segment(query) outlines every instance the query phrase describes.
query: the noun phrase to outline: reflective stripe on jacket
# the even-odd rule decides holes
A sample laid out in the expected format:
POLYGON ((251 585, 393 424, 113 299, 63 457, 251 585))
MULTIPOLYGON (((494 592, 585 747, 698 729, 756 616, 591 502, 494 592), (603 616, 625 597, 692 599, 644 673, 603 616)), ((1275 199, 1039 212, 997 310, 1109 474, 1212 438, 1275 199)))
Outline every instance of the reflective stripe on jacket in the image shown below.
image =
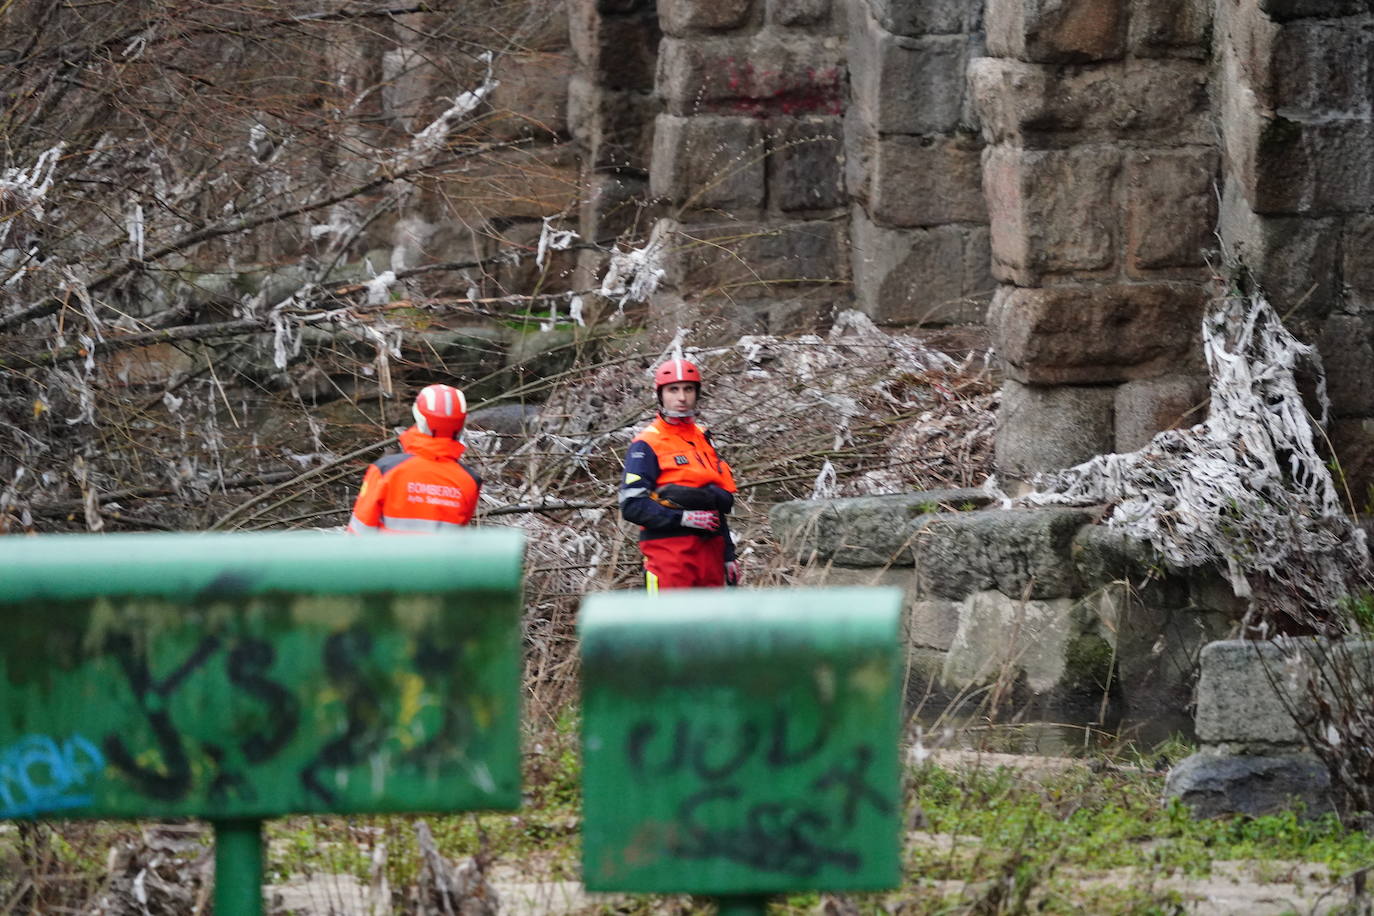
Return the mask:
POLYGON ((447 532, 459 530, 470 522, 476 507, 481 485, 481 479, 458 460, 466 447, 455 440, 429 437, 412 426, 400 435, 403 454, 387 455, 368 467, 347 530, 360 535, 390 533, 406 534, 447 532))

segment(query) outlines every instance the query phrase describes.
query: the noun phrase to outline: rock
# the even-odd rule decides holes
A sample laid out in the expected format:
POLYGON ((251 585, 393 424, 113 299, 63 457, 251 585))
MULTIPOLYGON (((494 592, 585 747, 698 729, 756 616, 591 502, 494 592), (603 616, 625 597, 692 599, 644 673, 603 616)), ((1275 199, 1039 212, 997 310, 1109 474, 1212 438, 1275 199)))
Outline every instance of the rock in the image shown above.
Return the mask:
POLYGON ((1304 818, 1313 818, 1334 810, 1329 773, 1319 760, 1309 754, 1292 754, 1273 756, 1225 756, 1212 753, 1199 753, 1186 758, 1170 771, 1165 784, 1165 797, 1178 798, 1190 807, 1197 817, 1213 817, 1232 814, 1260 816, 1294 809, 1296 803, 1304 818))
POLYGON ((858 497, 828 500, 799 500, 775 505, 769 514, 772 530, 785 550, 803 562, 818 562, 853 567, 911 566, 913 562, 910 546, 909 522, 945 509, 978 508, 991 500, 983 491, 975 489, 951 489, 885 496, 858 497))
POLYGON ((941 677, 947 686, 962 690, 998 681, 1024 681, 1031 692, 1038 695, 1048 694, 1060 687, 1068 667, 1068 647, 1075 636, 1072 599, 1026 600, 1011 598, 999 591, 979 591, 970 596, 961 609, 958 629, 946 659, 941 677))
POLYGON ((1066 468, 1111 451, 1114 439, 1113 408, 1115 388, 1107 386, 1032 386, 1009 380, 1004 383, 995 444, 997 473, 1005 480, 1026 480, 1038 473, 1066 468))
POLYGON ((1071 598, 1079 595, 1081 586, 1073 564, 1071 546, 1075 533, 1089 521, 1090 516, 1079 509, 1038 509, 990 510, 961 514, 946 513, 919 520, 910 527, 920 595, 957 599, 994 588, 1010 600, 1071 598))

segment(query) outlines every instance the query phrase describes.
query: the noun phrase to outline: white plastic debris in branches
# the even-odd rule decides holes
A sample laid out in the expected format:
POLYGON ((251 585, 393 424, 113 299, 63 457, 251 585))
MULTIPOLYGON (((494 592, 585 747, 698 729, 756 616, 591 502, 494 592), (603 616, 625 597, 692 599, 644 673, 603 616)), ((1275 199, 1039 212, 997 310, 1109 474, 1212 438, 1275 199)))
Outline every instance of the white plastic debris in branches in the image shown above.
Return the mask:
POLYGON ((646 302, 655 291, 665 274, 666 241, 672 231, 670 220, 661 219, 655 225, 646 244, 641 248, 622 251, 617 248, 613 251, 599 291, 601 296, 617 301, 618 310, 630 302, 646 302))
POLYGON ((548 252, 552 250, 568 250, 579 238, 578 233, 572 230, 554 230, 551 225, 553 217, 544 217, 542 224, 541 232, 536 251, 536 265, 540 270, 544 268, 548 252))
POLYGON ((25 168, 8 168, 0 172, 0 247, 4 246, 16 221, 10 218, 22 211, 27 211, 30 216, 40 219, 43 215, 43 201, 53 185, 55 170, 65 144, 59 143, 41 154, 32 166, 25 168))
POLYGON ((145 250, 145 222, 144 211, 140 203, 133 201, 126 217, 126 229, 129 239, 133 258, 138 261, 143 261, 145 250))
POLYGON ((390 289, 398 282, 394 271, 388 270, 375 276, 365 284, 367 292, 366 304, 371 305, 383 305, 389 301, 390 289))
MULTIPOLYGON (((1203 319, 1203 346, 1211 375, 1209 419, 1188 429, 1163 431, 1136 453, 1101 455, 1077 466, 1035 478, 1036 491, 1017 501, 1029 505, 1108 505, 1107 525, 1150 542, 1169 564, 1183 568, 1215 563, 1225 566, 1237 596, 1249 596, 1257 585, 1309 610, 1330 609, 1370 567, 1364 535, 1344 513, 1332 478, 1318 449, 1297 380, 1300 368, 1324 379, 1317 353, 1291 335, 1262 295, 1226 298, 1203 319)), ((1323 419, 1327 410, 1324 380, 1316 391, 1323 419)))
POLYGON ((396 170, 406 169, 420 164, 443 147, 452 131, 459 122, 477 108, 484 99, 500 85, 493 75, 493 54, 487 50, 478 58, 486 64, 486 72, 483 82, 475 88, 461 92, 453 99, 450 107, 424 128, 415 134, 408 148, 397 153, 390 166, 396 170))

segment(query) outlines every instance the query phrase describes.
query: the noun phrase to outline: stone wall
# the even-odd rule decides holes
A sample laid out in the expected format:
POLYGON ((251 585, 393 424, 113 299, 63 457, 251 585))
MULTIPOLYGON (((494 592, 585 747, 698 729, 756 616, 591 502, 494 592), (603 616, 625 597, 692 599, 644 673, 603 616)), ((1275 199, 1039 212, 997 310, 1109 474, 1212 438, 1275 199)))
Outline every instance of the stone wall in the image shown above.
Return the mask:
POLYGON ((1241 4, 1219 3, 1216 25, 1217 61, 1214 77, 1226 168, 1220 220, 1221 240, 1252 269, 1277 309, 1305 340, 1318 343, 1327 373, 1334 418, 1328 431, 1350 479, 1357 507, 1367 511, 1374 474, 1374 388, 1369 384, 1374 365, 1374 84, 1368 62, 1374 49, 1368 4, 1349 0, 1264 0, 1241 4))
POLYGON ((1308 638, 1263 642, 1232 640, 1214 642, 1203 649, 1197 692, 1196 729, 1200 749, 1169 772, 1165 794, 1181 799, 1202 816, 1236 813, 1261 815, 1291 808, 1296 799, 1309 817, 1331 810, 1337 801, 1327 767, 1310 749, 1310 736, 1326 736, 1325 716, 1339 719, 1343 710, 1365 712, 1374 675, 1374 644, 1359 641, 1335 642, 1308 638))
POLYGON ((1136 449, 1161 429, 1203 419, 1207 394, 1198 319, 1216 289, 1213 266, 1241 258, 1303 338, 1321 345, 1335 410, 1330 433, 1361 505, 1374 470, 1374 316, 1374 97, 1368 3, 1339 0, 673 0, 571 0, 579 71, 573 82, 570 123, 584 153, 583 233, 604 239, 662 217, 670 220, 672 265, 649 319, 665 330, 688 325, 709 338, 753 330, 785 331, 825 320, 834 307, 854 305, 888 326, 987 321, 1006 372, 996 464, 1007 485, 1105 452, 1136 449))
POLYGON ((1135 717, 1183 717, 1190 702, 1198 655, 1205 644, 1226 635, 1243 608, 1219 577, 1208 572, 1166 573, 1146 546, 1096 525, 1088 512, 1072 509, 1004 510, 990 507, 982 490, 946 491, 778 504, 770 513, 773 532, 796 565, 801 584, 877 584, 901 586, 906 594, 906 638, 916 695, 982 697, 992 688, 1016 703, 1034 703, 1065 721, 1097 721, 1106 697, 1111 714, 1135 717))
POLYGON ((990 0, 987 11, 988 57, 975 61, 969 74, 988 145, 983 174, 991 219, 992 271, 1000 284, 988 320, 1007 375, 999 422, 997 468, 1005 479, 1023 479, 1038 471, 1074 464, 1104 452, 1133 450, 1203 400, 1205 393, 1198 324, 1209 294, 1204 252, 1213 246, 1214 188, 1219 161, 1207 95, 1210 18, 1206 5, 1169 2, 990 0))
POLYGON ((845 125, 845 165, 851 199, 853 294, 856 306, 880 323, 893 325, 982 323, 994 285, 990 271, 988 212, 982 188, 980 159, 983 147, 968 82, 969 65, 983 50, 982 0, 951 0, 917 3, 906 0, 848 0, 848 56, 851 78, 845 125))
POLYGON ((657 93, 663 107, 655 121, 649 188, 675 229, 668 277, 651 307, 652 322, 663 327, 698 326, 706 333, 729 337, 753 331, 781 332, 822 324, 848 291, 847 232, 842 218, 846 203, 841 174, 841 125, 847 79, 843 38, 843 12, 827 0, 660 0, 660 20, 665 35, 660 47, 657 93))

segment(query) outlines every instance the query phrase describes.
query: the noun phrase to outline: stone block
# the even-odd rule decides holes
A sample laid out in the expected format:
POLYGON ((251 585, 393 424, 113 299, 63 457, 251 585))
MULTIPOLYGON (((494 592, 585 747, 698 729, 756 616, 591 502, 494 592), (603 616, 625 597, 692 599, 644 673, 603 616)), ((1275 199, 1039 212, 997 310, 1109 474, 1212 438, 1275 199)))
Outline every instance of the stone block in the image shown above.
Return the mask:
POLYGON ((752 35, 697 39, 666 38, 660 45, 657 87, 668 113, 683 116, 714 113, 764 117, 842 114, 846 76, 843 51, 838 39, 762 32, 752 35))
POLYGON ((767 19, 769 23, 787 27, 812 26, 828 22, 831 16, 831 0, 767 0, 767 19))
POLYGON ((848 0, 852 4, 866 4, 869 12, 884 30, 904 36, 914 37, 926 35, 967 33, 979 30, 982 23, 982 0, 848 0))
POLYGON ((1212 818, 1239 814, 1254 817, 1279 814, 1298 809, 1304 819, 1313 819, 1335 810, 1329 771, 1314 755, 1303 753, 1276 755, 1234 755, 1205 751, 1190 756, 1171 769, 1166 781, 1164 793, 1167 798, 1178 798, 1190 808, 1196 818, 1212 818))
POLYGON ((1242 180, 1246 181, 1245 193, 1256 212, 1269 215, 1302 214, 1365 213, 1374 192, 1374 158, 1367 154, 1374 142, 1374 124, 1367 120, 1349 120, 1303 123, 1279 116, 1257 118, 1257 133, 1245 139, 1253 146, 1253 172, 1248 174, 1242 168, 1242 180))
POLYGON ((495 76, 499 83, 488 99, 495 114, 486 124, 496 138, 510 138, 530 136, 542 139, 560 138, 568 134, 569 85, 574 62, 568 53, 525 53, 505 55, 498 59, 495 76))
POLYGON ((683 226, 677 239, 678 257, 670 269, 670 279, 682 293, 695 296, 720 294, 745 299, 796 295, 795 284, 809 281, 828 285, 848 278, 847 239, 843 229, 828 221, 792 222, 779 223, 717 223, 683 226))
POLYGON ((1374 347, 1371 343, 1371 321, 1357 316, 1336 314, 1327 318, 1318 346, 1326 373, 1327 392, 1330 399, 1332 416, 1342 418, 1365 418, 1374 416, 1374 385, 1369 384, 1374 377, 1374 347))
POLYGON ((1315 330, 1340 299, 1340 291, 1337 282, 1342 246, 1339 221, 1332 218, 1265 216, 1253 211, 1236 176, 1228 176, 1223 190, 1219 229, 1223 245, 1249 268, 1271 302, 1292 326, 1315 330))
POLYGON ((994 343, 1005 364, 1008 377, 1029 384, 1102 384, 1202 369, 1199 325, 1209 295, 1201 285, 1176 283, 1091 286, 1084 285, 1038 288, 1000 287, 988 315, 994 343))
POLYGON ((662 28, 666 35, 679 36, 698 31, 720 31, 734 29, 744 25, 749 19, 752 5, 750 0, 658 0, 657 7, 662 28))
POLYGON ((988 0, 986 12, 988 50, 995 56, 1010 57, 1033 62, 1058 63, 1082 63, 1118 59, 1125 55, 1127 11, 1125 0, 988 0))
MULTIPOLYGON (((1075 536, 1071 549, 1076 573, 1087 591, 1084 601, 1108 588, 1128 589, 1157 608, 1180 609, 1191 602, 1191 584, 1185 574, 1167 569, 1160 554, 1148 541, 1128 536, 1105 524, 1084 525, 1075 536)), ((1110 628, 1116 626, 1115 609, 1119 603, 1114 597, 1112 611, 1100 610, 1098 614, 1110 628)))
POLYGON ((1142 448, 1161 430, 1186 428, 1206 420, 1208 404, 1208 379, 1199 375, 1172 375, 1151 379, 1130 381, 1118 387, 1115 400, 1115 452, 1126 453, 1142 448))
POLYGON ((630 174, 610 173, 591 175, 580 203, 580 233, 587 239, 607 240, 627 234, 646 235, 649 226, 653 224, 653 210, 647 202, 648 188, 645 180, 630 174))
POLYGON ((1189 705, 1197 673, 1197 660, 1203 646, 1227 634, 1231 620, 1219 612, 1175 605, 1176 599, 1187 594, 1186 589, 1157 587, 1155 580, 1147 580, 1141 588, 1121 581, 1100 586, 1083 599, 1084 620, 1099 620, 1098 633, 1114 652, 1117 682, 1124 702, 1133 715, 1164 712, 1181 712, 1189 705))
POLYGON ((769 203, 784 212, 826 211, 844 206, 847 200, 844 190, 842 161, 843 157, 842 124, 838 117, 810 117, 784 120, 775 132, 768 137, 773 150, 768 159, 769 203))
POLYGON ((1220 158, 1213 149, 1193 149, 1128 154, 1126 160, 1126 263, 1129 271, 1136 274, 1167 269, 1206 268, 1205 251, 1214 249, 1217 206, 1216 184, 1220 158))
POLYGON ((1211 0, 1152 0, 1132 5, 1128 34, 1128 47, 1135 57, 1180 57, 1203 60, 1209 56, 1214 4, 1211 0))
POLYGON ((721 208, 731 210, 762 207, 766 190, 762 126, 756 118, 705 116, 686 118, 660 114, 656 121, 653 157, 650 173, 650 193, 691 209, 721 208))
POLYGON ((1346 307, 1361 314, 1374 314, 1374 216, 1361 216, 1347 220, 1341 240, 1342 276, 1345 285, 1343 297, 1346 307))
POLYGON ((995 463, 999 479, 1028 480, 1038 473, 1066 468, 1111 451, 1114 445, 1113 424, 1114 386, 1092 387, 1070 386, 1033 387, 1009 380, 1003 384, 995 447, 995 463))
POLYGON ((998 285, 991 271, 990 229, 986 226, 969 227, 965 233, 964 260, 964 286, 966 298, 973 301, 966 304, 964 312, 968 317, 968 323, 985 324, 989 305, 998 285))
POLYGON ((771 527, 783 550, 803 563, 856 567, 912 566, 909 522, 938 512, 981 507, 990 501, 983 491, 975 489, 952 489, 893 495, 824 500, 800 500, 776 504, 770 511, 771 527))
POLYGON ((653 90, 660 36, 658 18, 650 11, 627 15, 602 15, 591 0, 573 0, 569 9, 570 44, 578 60, 588 72, 589 79, 596 85, 609 89, 648 92, 653 90))
POLYGON ((868 178, 856 194, 876 222, 897 227, 936 226, 949 223, 985 223, 989 220, 982 188, 981 145, 972 134, 957 134, 952 136, 925 137, 899 136, 871 137, 867 145, 868 178))
POLYGON ((984 188, 990 220, 993 276, 1023 286, 1037 286, 1044 274, 1106 270, 1115 264, 1117 213, 1114 186, 1121 167, 1120 152, 1109 147, 1038 151, 996 146, 984 151, 984 188))
POLYGON ((1259 9, 1270 18, 1280 21, 1310 17, 1338 17, 1356 15, 1369 12, 1368 0, 1260 0, 1259 9))
POLYGON ((967 65, 969 58, 969 39, 962 35, 903 38, 879 28, 864 3, 855 0, 851 5, 848 58, 851 71, 851 99, 870 129, 880 133, 925 134, 949 133, 959 126, 963 117, 967 65))
POLYGON ((1088 513, 1077 509, 1045 508, 1041 509, 988 509, 964 513, 945 513, 915 520, 910 526, 914 534, 913 551, 919 598, 935 597, 958 600, 976 592, 994 589, 1013 598, 1047 599, 1076 597, 1082 587, 1074 569, 1071 547, 1075 534, 1090 521, 1088 513))
POLYGON ((874 224, 859 206, 853 209, 851 229, 854 294, 859 309, 882 325, 931 325, 981 323, 987 309, 981 294, 988 288, 986 230, 974 227, 946 226, 924 229, 891 229, 874 224))
POLYGON ((576 77, 570 82, 568 119, 570 131, 586 150, 588 165, 597 169, 632 169, 647 173, 650 165, 657 105, 652 96, 637 92, 600 89, 586 80, 576 77))
POLYGON ((998 681, 1013 682, 1023 679, 1033 694, 1049 694, 1058 687, 1066 671, 1066 651, 1074 635, 1074 602, 1070 599, 1033 600, 1010 597, 998 591, 976 593, 963 603, 957 632, 947 655, 942 677, 947 686, 964 690, 998 681))
POLYGON ((1079 68, 1027 63, 1010 59, 985 57, 974 60, 969 68, 970 94, 989 142, 1006 143, 1033 149, 1066 147, 1091 142, 1115 143, 1132 140, 1173 146, 1187 144, 1214 144, 1214 128, 1209 114, 1208 71, 1204 63, 1181 60, 1134 60, 1079 68))
POLYGON ((1339 464, 1338 487, 1343 494, 1349 492, 1355 511, 1364 516, 1374 516, 1374 419, 1336 419, 1329 424, 1327 432, 1331 442, 1331 447, 1339 464))
POLYGON ((1352 61, 1370 61, 1374 53, 1374 36, 1366 29, 1352 28, 1348 20, 1305 20, 1286 24, 1275 36, 1266 82, 1260 96, 1267 106, 1304 119, 1368 118, 1374 72, 1369 66, 1351 66, 1352 61))
POLYGON ((908 606, 905 633, 906 645, 948 651, 954 643, 960 622, 960 603, 942 599, 923 599, 912 601, 908 606))
POLYGON ((1316 698, 1307 685, 1314 672, 1309 657, 1297 640, 1284 643, 1226 640, 1208 644, 1201 653, 1201 671, 1197 688, 1196 730, 1199 740, 1209 743, 1276 748, 1303 746, 1305 729, 1315 728, 1317 720, 1316 698))

